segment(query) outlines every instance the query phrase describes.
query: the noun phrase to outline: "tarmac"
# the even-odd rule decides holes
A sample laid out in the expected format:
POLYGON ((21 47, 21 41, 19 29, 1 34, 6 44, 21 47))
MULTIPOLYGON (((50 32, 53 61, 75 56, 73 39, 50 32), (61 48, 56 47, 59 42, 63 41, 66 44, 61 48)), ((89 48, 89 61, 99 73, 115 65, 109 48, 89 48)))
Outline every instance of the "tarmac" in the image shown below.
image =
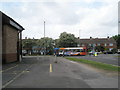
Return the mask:
POLYGON ((70 61, 62 57, 58 57, 56 58, 53 56, 24 56, 22 62, 18 62, 5 65, 3 65, 2 76, 2 82, 3 88, 118 88, 118 73, 112 72, 104 72, 88 66, 83 64, 70 61))

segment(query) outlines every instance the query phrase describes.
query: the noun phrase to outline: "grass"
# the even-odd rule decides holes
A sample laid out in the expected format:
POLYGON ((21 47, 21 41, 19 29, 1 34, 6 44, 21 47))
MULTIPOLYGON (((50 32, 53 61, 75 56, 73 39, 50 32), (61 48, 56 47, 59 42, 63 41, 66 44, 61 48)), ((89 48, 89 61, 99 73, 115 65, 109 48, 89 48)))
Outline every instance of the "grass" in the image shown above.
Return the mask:
POLYGON ((30 55, 24 55, 27 56, 51 56, 49 55, 44 55, 36 54, 32 54, 30 55))
POLYGON ((120 55, 116 55, 118 56, 113 56, 116 57, 120 58, 120 55))
POLYGON ((120 55, 117 56, 120 57, 120 55))
POLYGON ((89 60, 76 58, 67 57, 66 59, 73 61, 75 61, 83 63, 88 64, 94 67, 101 69, 112 71, 119 71, 120 73, 120 67, 118 66, 114 66, 110 64, 106 64, 99 62, 89 60))

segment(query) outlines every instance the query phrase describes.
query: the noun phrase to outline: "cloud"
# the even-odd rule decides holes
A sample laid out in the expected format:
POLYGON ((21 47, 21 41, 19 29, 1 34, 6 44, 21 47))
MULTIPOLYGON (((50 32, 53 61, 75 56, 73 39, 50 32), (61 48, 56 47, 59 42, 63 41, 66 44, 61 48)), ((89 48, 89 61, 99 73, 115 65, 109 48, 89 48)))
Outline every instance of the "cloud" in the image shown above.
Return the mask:
POLYGON ((31 2, 24 1, 18 2, 4 2, 2 3, 2 7, 0 7, 2 11, 14 19, 19 23, 26 29, 23 33, 23 39, 25 36, 38 38, 43 37, 44 32, 43 21, 46 21, 46 36, 54 38, 58 38, 61 32, 62 33, 64 31, 75 34, 75 36, 79 36, 79 31, 81 28, 81 34, 80 32, 81 38, 87 38, 91 36, 94 37, 107 37, 107 35, 112 35, 110 36, 117 34, 117 22, 118 15, 117 17, 118 12, 117 11, 117 4, 118 0, 74 0, 66 0, 63 2, 60 1, 62 0, 52 0, 52 2, 44 1, 41 0, 40 2, 35 1, 31 2))
POLYGON ((84 15, 84 14, 86 15, 82 17, 85 19, 83 19, 79 25, 80 25, 80 27, 78 27, 82 29, 81 36, 82 37, 90 36, 99 37, 104 37, 108 35, 113 35, 117 34, 118 29, 117 28, 117 24, 118 26, 117 21, 118 13, 117 6, 108 5, 110 6, 105 6, 98 9, 94 8, 81 8, 81 10, 76 12, 77 13, 80 15, 80 14, 84 15), (83 10, 83 12, 80 11, 83 10), (113 31, 114 29, 114 33, 113 31))

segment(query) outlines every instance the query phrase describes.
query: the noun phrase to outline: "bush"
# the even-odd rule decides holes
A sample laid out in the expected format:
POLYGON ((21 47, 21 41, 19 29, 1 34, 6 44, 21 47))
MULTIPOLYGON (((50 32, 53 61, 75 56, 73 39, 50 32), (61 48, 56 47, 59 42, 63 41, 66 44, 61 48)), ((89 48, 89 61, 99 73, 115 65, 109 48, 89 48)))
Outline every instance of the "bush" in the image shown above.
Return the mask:
POLYGON ((117 54, 117 48, 116 50, 115 48, 110 51, 115 54, 116 52, 117 54))

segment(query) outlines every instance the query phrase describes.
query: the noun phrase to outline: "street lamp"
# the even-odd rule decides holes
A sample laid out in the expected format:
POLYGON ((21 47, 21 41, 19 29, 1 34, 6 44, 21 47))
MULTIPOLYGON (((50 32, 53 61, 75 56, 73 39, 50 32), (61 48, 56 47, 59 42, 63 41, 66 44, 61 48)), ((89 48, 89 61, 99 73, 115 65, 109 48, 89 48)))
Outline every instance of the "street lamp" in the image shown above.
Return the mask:
POLYGON ((78 40, 79 38, 78 47, 80 47, 80 29, 79 31, 79 36, 78 40))
POLYGON ((44 22, 44 55, 46 55, 46 51, 45 42, 45 20, 44 22))

